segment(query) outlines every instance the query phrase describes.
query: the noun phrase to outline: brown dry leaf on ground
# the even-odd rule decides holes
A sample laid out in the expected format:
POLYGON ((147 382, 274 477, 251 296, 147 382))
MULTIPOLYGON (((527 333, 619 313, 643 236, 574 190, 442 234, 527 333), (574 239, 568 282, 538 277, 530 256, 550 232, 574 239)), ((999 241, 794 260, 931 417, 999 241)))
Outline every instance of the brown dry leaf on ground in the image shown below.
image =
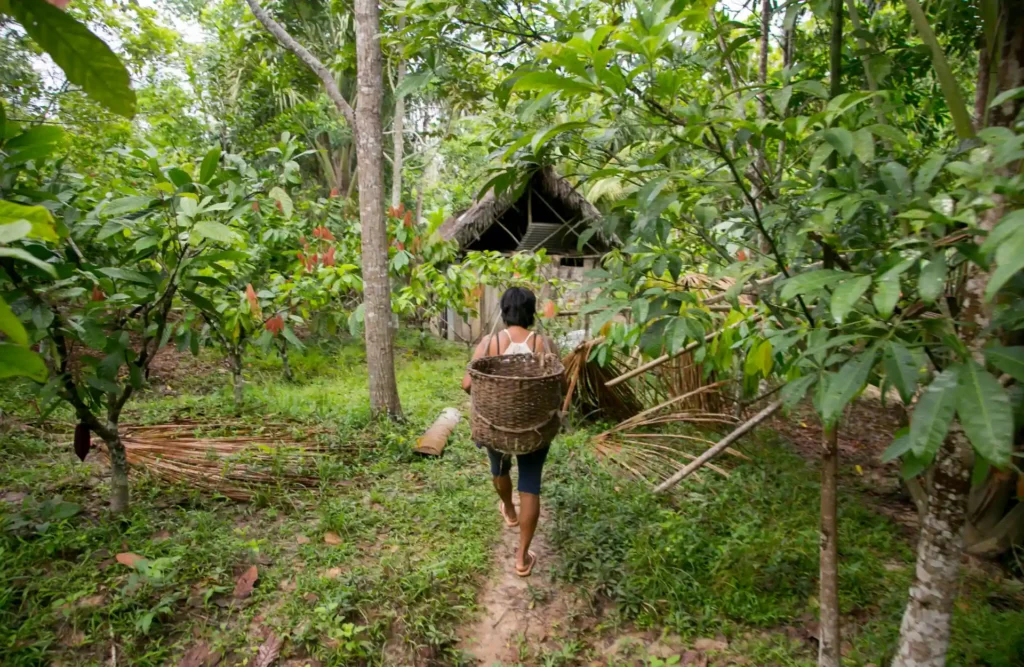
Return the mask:
POLYGON ((296 542, 301 545, 310 543, 311 539, 304 535, 298 535, 296 538, 296 542))
POLYGON ((221 658, 220 654, 216 652, 212 652, 208 645, 204 642, 200 642, 192 647, 184 656, 178 664, 178 667, 212 667, 216 665, 220 662, 221 658))
POLYGON ((338 567, 333 567, 335 568, 330 568, 325 571, 324 576, 329 579, 335 579, 341 575, 342 569, 338 567))
POLYGON ((145 561, 145 558, 137 554, 129 552, 123 552, 117 554, 115 557, 118 562, 132 569, 136 569, 139 563, 145 561))
POLYGON ((282 639, 273 634, 270 634, 260 648, 253 663, 253 667, 270 667, 277 659, 280 653, 283 643, 282 639))
POLYGON ((332 531, 329 531, 324 534, 324 542, 329 545, 336 546, 342 544, 342 539, 337 533, 332 531))
POLYGON ((243 599, 251 595, 253 588, 258 577, 258 570, 257 566, 253 565, 242 574, 237 581, 233 596, 238 599, 243 599))

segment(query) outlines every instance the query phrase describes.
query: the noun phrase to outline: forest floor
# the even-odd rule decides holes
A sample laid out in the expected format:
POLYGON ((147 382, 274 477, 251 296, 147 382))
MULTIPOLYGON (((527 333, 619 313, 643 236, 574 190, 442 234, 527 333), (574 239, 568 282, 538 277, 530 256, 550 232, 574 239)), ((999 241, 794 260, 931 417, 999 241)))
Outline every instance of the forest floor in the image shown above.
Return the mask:
MULTIPOLYGON (((403 337, 398 350, 399 381, 407 422, 398 426, 369 421, 364 358, 357 344, 310 348, 291 359, 298 381, 284 382, 277 359, 252 359, 242 419, 233 417, 226 368, 214 360, 164 355, 150 389, 131 403, 123 423, 134 426, 188 421, 219 432, 276 421, 312 431, 320 447, 314 489, 270 484, 245 503, 136 472, 130 513, 116 520, 107 513, 108 471, 93 454, 82 465, 71 451, 70 414, 59 410, 40 426, 24 386, 4 385, 0 400, 0 665, 492 665, 814 665, 816 656, 817 474, 814 462, 817 425, 801 410, 741 443, 750 461, 730 464, 731 476, 689 480, 668 498, 657 498, 596 460, 586 443, 594 427, 576 427, 557 441, 546 468, 542 520, 534 547, 539 561, 532 578, 520 579, 511 571, 517 531, 505 529, 498 516, 484 457, 471 443, 465 421, 456 431, 442 459, 423 459, 410 453, 415 440, 445 406, 466 407, 458 385, 467 353, 460 347, 403 337), (141 556, 143 564, 127 565, 125 554, 141 556)), ((891 468, 876 461, 893 425, 877 403, 855 406, 844 440, 840 505, 841 592, 847 665, 888 664, 912 572, 914 516, 891 468)), ((1024 584, 995 567, 965 568, 948 664, 1010 667, 1024 663, 1024 584)))

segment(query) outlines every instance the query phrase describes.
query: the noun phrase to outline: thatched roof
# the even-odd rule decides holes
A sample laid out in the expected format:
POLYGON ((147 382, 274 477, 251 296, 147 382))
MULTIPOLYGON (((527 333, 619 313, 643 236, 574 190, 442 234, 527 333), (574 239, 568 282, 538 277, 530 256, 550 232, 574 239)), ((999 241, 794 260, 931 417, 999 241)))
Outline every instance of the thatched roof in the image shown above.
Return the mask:
POLYGON ((599 211, 563 177, 559 176, 551 166, 545 166, 535 172, 520 197, 514 199, 506 195, 497 197, 492 189, 466 210, 451 217, 439 227, 438 232, 446 240, 455 240, 464 247, 472 243, 493 225, 519 201, 526 196, 527 189, 531 188, 548 202, 561 208, 572 215, 567 220, 572 223, 582 220, 593 220, 600 217, 599 211))

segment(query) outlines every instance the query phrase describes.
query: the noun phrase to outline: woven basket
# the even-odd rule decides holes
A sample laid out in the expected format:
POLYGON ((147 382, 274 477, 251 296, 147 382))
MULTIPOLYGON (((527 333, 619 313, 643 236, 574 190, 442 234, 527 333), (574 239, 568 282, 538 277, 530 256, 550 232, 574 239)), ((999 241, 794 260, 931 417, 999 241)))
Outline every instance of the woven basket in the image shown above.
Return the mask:
POLYGON ((473 441, 507 454, 525 454, 541 449, 550 443, 557 434, 561 425, 561 405, 564 368, 556 355, 548 354, 543 359, 531 354, 520 354, 485 357, 472 362, 469 367, 472 384, 471 428, 473 441))

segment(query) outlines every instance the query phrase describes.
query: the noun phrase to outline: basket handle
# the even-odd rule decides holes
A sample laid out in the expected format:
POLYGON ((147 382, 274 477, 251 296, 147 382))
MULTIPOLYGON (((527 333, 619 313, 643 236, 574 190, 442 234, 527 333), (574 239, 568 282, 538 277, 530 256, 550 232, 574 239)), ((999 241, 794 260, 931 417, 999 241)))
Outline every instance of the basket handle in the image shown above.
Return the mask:
POLYGON ((540 429, 549 424, 556 417, 561 418, 561 411, 557 408, 550 411, 544 420, 534 425, 523 428, 512 428, 496 425, 482 415, 478 411, 475 417, 491 428, 498 431, 511 434, 520 434, 532 432, 540 433, 540 429))

